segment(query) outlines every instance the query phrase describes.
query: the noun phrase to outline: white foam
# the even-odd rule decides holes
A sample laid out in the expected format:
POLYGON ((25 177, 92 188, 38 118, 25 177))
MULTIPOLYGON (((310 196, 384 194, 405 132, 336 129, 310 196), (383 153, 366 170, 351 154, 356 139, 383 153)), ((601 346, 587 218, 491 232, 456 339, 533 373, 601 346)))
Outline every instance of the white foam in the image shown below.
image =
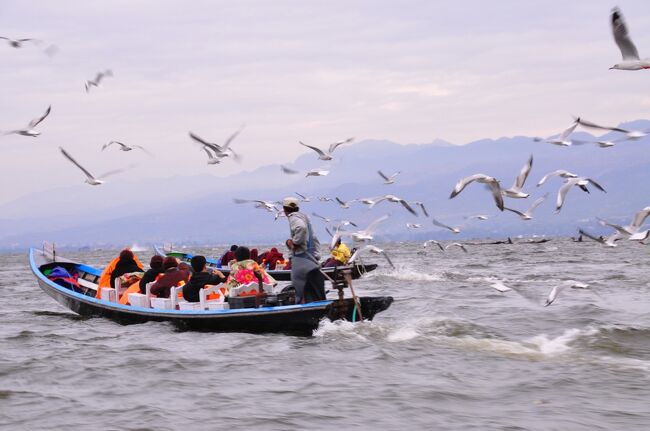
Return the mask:
POLYGON ((545 355, 550 356, 561 354, 571 350, 570 343, 582 336, 595 334, 599 331, 595 328, 579 329, 574 328, 565 330, 563 334, 554 338, 549 338, 548 334, 543 334, 533 337, 528 340, 528 343, 535 345, 539 350, 539 352, 545 355))
POLYGON ((412 327, 404 327, 390 332, 387 336, 387 341, 392 342, 401 342, 411 340, 420 336, 420 335, 416 328, 412 327))

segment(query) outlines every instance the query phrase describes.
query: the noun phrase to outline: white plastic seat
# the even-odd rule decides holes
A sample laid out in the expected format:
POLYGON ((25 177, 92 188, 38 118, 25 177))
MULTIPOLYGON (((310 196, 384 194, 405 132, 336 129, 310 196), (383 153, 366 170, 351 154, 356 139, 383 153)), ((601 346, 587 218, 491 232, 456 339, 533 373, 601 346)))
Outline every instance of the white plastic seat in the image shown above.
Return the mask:
MULTIPOLYGON (((259 293, 259 286, 257 282, 252 282, 245 285, 241 285, 230 289, 229 296, 233 297, 251 295, 255 293, 259 293)), ((271 288, 272 290, 272 285, 271 288)))
POLYGON ((207 286, 199 291, 200 306, 202 310, 209 309, 229 309, 228 305, 225 301, 225 289, 223 283, 218 285, 213 285, 207 286), (217 299, 208 300, 207 296, 212 293, 216 294, 220 297, 217 299))
POLYGON ((175 286, 170 289, 170 297, 172 305, 172 309, 181 309, 180 306, 183 303, 187 302, 183 297, 179 298, 178 293, 182 292, 183 286, 175 286))

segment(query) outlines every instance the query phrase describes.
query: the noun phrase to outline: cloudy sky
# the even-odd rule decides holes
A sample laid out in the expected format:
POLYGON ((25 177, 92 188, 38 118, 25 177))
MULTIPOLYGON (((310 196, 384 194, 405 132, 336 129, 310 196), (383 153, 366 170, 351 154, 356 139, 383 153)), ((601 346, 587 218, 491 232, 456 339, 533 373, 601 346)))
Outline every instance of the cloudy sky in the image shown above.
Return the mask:
MULTIPOLYGON (((35 37, 57 45, 59 53, 49 58, 35 45, 16 50, 0 42, 0 131, 22 127, 52 104, 52 115, 39 126, 43 134, 37 139, 13 135, 0 137, 0 204, 34 191, 82 183, 82 174, 60 156, 57 146, 63 146, 96 175, 132 161, 139 166, 114 181, 126 181, 140 178, 207 173, 226 175, 266 164, 289 162, 305 151, 296 141, 323 146, 346 137, 388 139, 400 143, 428 143, 438 138, 460 145, 477 139, 519 135, 548 136, 569 125, 573 113, 595 121, 610 124, 650 117, 650 71, 626 72, 607 69, 621 59, 608 23, 612 2, 432 1, 236 1, 42 1, 0 1, 0 37, 35 37), (203 153, 188 139, 188 130, 219 143, 243 124, 247 126, 233 146, 245 156, 243 164, 206 165, 203 153), (157 157, 99 149, 112 139, 148 147, 157 157), (83 82, 107 67, 116 75, 86 95, 83 82)), ((619 1, 634 40, 642 56, 650 56, 650 5, 647 1, 619 1)))

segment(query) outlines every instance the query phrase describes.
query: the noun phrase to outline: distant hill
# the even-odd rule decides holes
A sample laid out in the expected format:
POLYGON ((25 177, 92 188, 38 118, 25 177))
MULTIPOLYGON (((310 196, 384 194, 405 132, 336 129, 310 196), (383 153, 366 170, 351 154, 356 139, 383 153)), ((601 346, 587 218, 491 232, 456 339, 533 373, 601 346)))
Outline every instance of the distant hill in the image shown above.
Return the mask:
MULTIPOLYGON (((318 202, 317 196, 338 197, 347 200, 390 193, 411 201, 422 201, 430 213, 444 223, 464 226, 457 238, 526 235, 572 235, 579 225, 602 230, 595 223, 595 216, 628 223, 635 211, 650 204, 650 138, 622 142, 611 148, 600 148, 593 144, 563 147, 535 141, 530 137, 517 136, 512 138, 486 139, 459 146, 438 140, 431 143, 402 145, 384 140, 366 140, 338 148, 332 163, 321 162, 311 150, 286 166, 302 171, 326 166, 331 172, 325 178, 283 174, 277 164, 226 177, 205 175, 169 177, 133 182, 115 182, 98 187, 80 186, 43 191, 0 206, 0 249, 15 249, 40 244, 42 239, 72 246, 166 242, 206 244, 235 242, 266 243, 281 241, 289 234, 286 221, 253 206, 233 204, 232 198, 277 200, 297 192, 311 196, 311 201, 302 205, 305 211, 333 218, 345 218, 358 222, 361 227, 384 214, 391 215, 378 232, 379 238, 397 240, 456 237, 451 232, 438 228, 423 216, 414 217, 397 204, 382 202, 370 210, 358 203, 347 211, 332 202, 318 202), (505 205, 525 211, 535 198, 549 191, 549 198, 536 210, 533 220, 525 222, 512 213, 500 213, 481 184, 472 184, 453 200, 448 195, 459 178, 479 172, 499 178, 503 187, 510 187, 530 154, 534 156, 533 168, 525 188, 532 196, 528 199, 508 199, 505 205), (554 213, 556 194, 562 180, 555 177, 538 189, 535 185, 544 174, 557 169, 564 169, 595 179, 606 188, 607 194, 594 190, 589 195, 576 189, 570 192, 565 206, 559 214, 554 213), (384 185, 376 170, 389 174, 399 171, 395 184, 384 185), (490 215, 489 220, 467 222, 465 217, 479 213, 490 215), (407 222, 422 224, 422 228, 410 232, 405 226, 407 222)), ((650 121, 639 120, 622 126, 642 130, 650 130, 650 121)), ((579 131, 571 138, 591 141, 595 137, 579 131)), ((327 237, 322 222, 313 218, 321 237, 327 237)))

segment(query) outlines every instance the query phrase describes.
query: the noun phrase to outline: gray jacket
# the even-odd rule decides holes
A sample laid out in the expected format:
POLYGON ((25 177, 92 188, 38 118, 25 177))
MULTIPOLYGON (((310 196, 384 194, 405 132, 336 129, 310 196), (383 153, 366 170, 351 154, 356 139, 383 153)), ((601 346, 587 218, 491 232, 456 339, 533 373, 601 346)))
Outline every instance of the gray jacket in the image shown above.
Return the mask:
POLYGON ((300 212, 295 212, 288 215, 291 237, 295 247, 292 254, 295 256, 307 252, 318 262, 320 259, 320 242, 313 232, 311 224, 308 217, 304 214, 300 212))

